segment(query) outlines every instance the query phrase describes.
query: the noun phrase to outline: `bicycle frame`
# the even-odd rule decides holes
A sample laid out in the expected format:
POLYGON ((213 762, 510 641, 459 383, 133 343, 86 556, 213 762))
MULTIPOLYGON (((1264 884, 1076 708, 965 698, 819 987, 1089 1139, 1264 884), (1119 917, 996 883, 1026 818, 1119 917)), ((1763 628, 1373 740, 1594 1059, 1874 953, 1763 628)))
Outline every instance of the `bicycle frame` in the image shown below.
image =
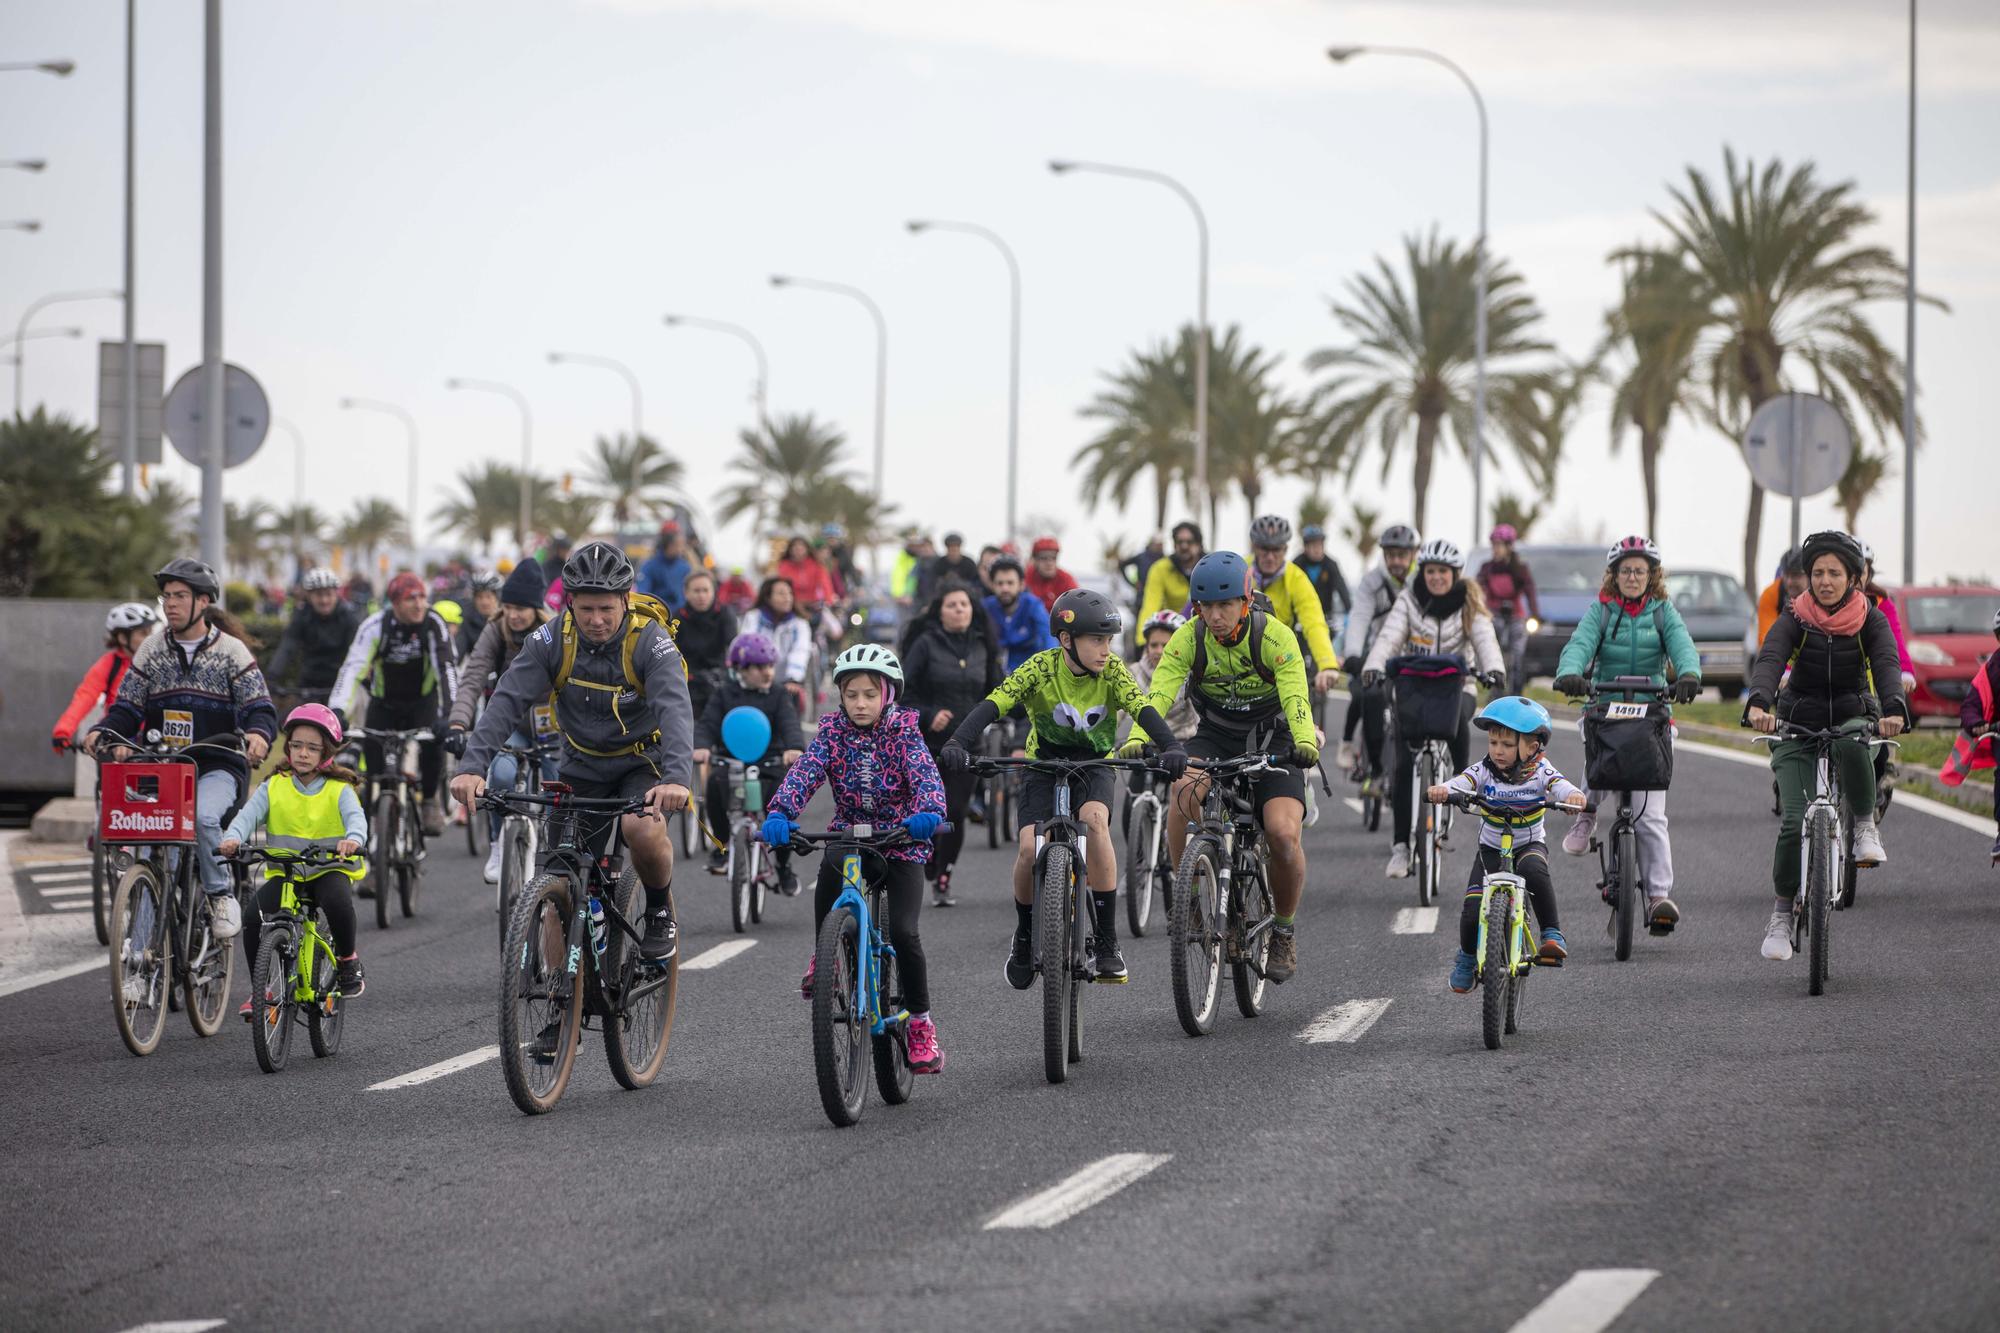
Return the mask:
POLYGON ((1491 943, 1488 937, 1487 913, 1492 895, 1497 888, 1507 888, 1511 891, 1506 962, 1510 975, 1525 976, 1535 955, 1537 944, 1527 920, 1527 888, 1525 879, 1514 872, 1514 832, 1506 827, 1501 834, 1501 868, 1485 874, 1482 885, 1476 954, 1478 976, 1483 977, 1489 963, 1491 943))
POLYGON ((880 984, 884 971, 883 958, 894 958, 895 949, 882 935, 871 901, 883 892, 882 887, 869 888, 863 876, 863 849, 856 844, 836 845, 841 854, 842 890, 829 911, 850 910, 857 919, 860 939, 868 946, 858 951, 855 985, 849 1012, 867 1021, 871 1034, 877 1035, 908 1020, 906 1009, 890 1015, 883 1012, 880 984))
MULTIPOLYGON (((549 806, 558 818, 542 873, 562 876, 578 887, 575 908, 565 934, 562 970, 574 986, 580 974, 586 975, 591 988, 586 995, 585 1029, 593 1012, 608 1018, 621 1016, 638 1000, 665 986, 674 975, 667 968, 650 968, 651 976, 624 989, 607 979, 590 931, 592 903, 604 913, 607 954, 613 929, 626 936, 627 948, 638 949, 644 937, 616 901, 616 887, 623 873, 622 823, 624 816, 645 809, 644 803, 575 799, 562 784, 545 784, 546 797, 529 798, 533 803, 549 806), (597 855, 584 845, 578 829, 586 815, 603 815, 611 825, 605 852, 597 855), (591 954, 591 965, 584 969, 584 954, 591 954)), ((501 805, 524 798, 504 794, 496 799, 501 805)))
MULTIPOLYGON (((1214 840, 1220 853, 1217 859, 1218 915, 1224 924, 1241 917, 1242 897, 1234 892, 1237 872, 1252 870, 1245 858, 1255 857, 1264 837, 1253 796, 1238 790, 1238 783, 1276 765, 1279 761, 1268 755, 1244 756, 1254 762, 1237 768, 1242 761, 1218 761, 1209 778, 1200 818, 1194 836, 1214 840)), ((1241 958, 1225 958, 1229 963, 1254 958, 1257 938, 1272 929, 1276 918, 1268 916, 1255 923, 1243 923, 1242 939, 1229 941, 1241 958)), ((1196 764, 1207 772, 1207 765, 1196 764)))

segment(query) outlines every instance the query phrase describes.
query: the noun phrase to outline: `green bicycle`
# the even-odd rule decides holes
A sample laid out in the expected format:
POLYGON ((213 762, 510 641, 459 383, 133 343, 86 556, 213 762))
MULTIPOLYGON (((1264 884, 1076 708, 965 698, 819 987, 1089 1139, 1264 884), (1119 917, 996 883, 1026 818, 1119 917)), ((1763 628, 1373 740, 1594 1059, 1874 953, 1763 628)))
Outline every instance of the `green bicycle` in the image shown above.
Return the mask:
MULTIPOLYGON (((1526 984, 1537 957, 1539 943, 1528 921, 1526 881, 1515 872, 1514 834, 1511 822, 1501 827, 1500 868, 1484 875, 1479 913, 1478 941, 1475 953, 1481 997, 1482 1039, 1487 1050, 1500 1049, 1504 1036, 1517 1034, 1525 997, 1526 984), (1504 957, 1494 952, 1502 939, 1506 941, 1504 957)), ((1492 803, 1475 794, 1453 792, 1448 802, 1466 811, 1483 810, 1497 815, 1517 817, 1540 810, 1566 808, 1548 802, 1492 803)))
POLYGON ((250 1027, 257 1064, 265 1073, 276 1073, 285 1067, 294 1026, 305 1025, 314 1056, 327 1059, 338 1051, 344 1027, 344 997, 337 986, 337 954, 328 928, 314 898, 313 881, 319 876, 353 863, 328 847, 278 850, 245 846, 224 859, 246 869, 265 864, 279 869, 282 885, 279 911, 264 918, 257 954, 252 966, 250 1027))

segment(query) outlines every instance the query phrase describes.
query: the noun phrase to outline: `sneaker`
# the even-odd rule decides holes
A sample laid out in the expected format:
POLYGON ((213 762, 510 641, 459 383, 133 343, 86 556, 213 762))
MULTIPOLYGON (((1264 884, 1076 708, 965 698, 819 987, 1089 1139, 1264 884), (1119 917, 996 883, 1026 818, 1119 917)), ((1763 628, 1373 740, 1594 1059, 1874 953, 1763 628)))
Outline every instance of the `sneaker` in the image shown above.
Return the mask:
POLYGON ((1794 955, 1791 941, 1792 929, 1791 912, 1785 908, 1773 911, 1760 949, 1763 958, 1775 961, 1787 961, 1794 955))
POLYGON ((1095 981, 1115 984, 1126 982, 1129 978, 1127 966, 1115 938, 1109 936, 1093 940, 1089 951, 1094 961, 1095 981))
POLYGON ((727 856, 724 850, 717 848, 711 848, 707 854, 706 863, 706 869, 709 874, 719 876, 727 874, 727 856))
POLYGON ((436 800, 422 802, 420 820, 425 837, 440 838, 445 832, 445 819, 441 803, 436 800))
POLYGON ((801 884, 798 876, 790 865, 786 864, 779 870, 779 890, 782 895, 788 897, 797 897, 801 890, 801 884))
POLYGON ((253 1013, 253 1001, 246 999, 238 1011, 239 1017, 246 1023, 252 1022, 253 1013))
POLYGON ((538 1064, 550 1064, 554 1063, 560 1041, 562 1025, 560 1017, 550 1020, 540 1031, 528 1048, 528 1056, 538 1064))
POLYGON ((1449 982, 1450 988, 1453 992, 1461 994, 1470 992, 1476 983, 1477 962, 1473 954, 1461 949, 1457 952, 1449 982))
POLYGON ((678 928, 675 919, 668 913, 663 911, 648 918, 640 949, 641 957, 648 962, 660 963, 673 958, 678 951, 678 928))
POLYGON ((1589 851, 1594 831, 1595 818, 1591 815, 1579 815, 1573 821, 1562 842, 1562 849, 1566 854, 1581 857, 1589 851))
POLYGON ((1650 932, 1658 937, 1672 933, 1680 918, 1679 910, 1669 897, 1662 896, 1650 902, 1648 923, 1650 932))
POLYGON ((501 843, 495 842, 491 847, 482 872, 485 884, 496 885, 500 882, 503 847, 501 843))
POLYGON ((1031 939, 1017 933, 1012 939, 1009 956, 1004 967, 1004 973, 1008 984, 1017 990, 1026 990, 1033 984, 1035 973, 1031 939))
POLYGON ((1542 930, 1539 948, 1536 955, 1536 962, 1545 966, 1559 966, 1567 956, 1566 939, 1559 930, 1552 928, 1542 930))
POLYGON ((240 933, 241 925, 240 908, 233 893, 225 893, 209 896, 209 906, 211 917, 211 932, 214 939, 218 941, 233 939, 240 933))
POLYGON ((1853 852, 1856 865, 1863 867, 1875 867, 1886 863, 1886 851, 1881 842, 1874 820, 1870 818, 1856 821, 1853 830, 1853 852))
POLYGON ((1352 741, 1344 740, 1339 745, 1336 760, 1337 767, 1342 770, 1351 771, 1355 768, 1357 760, 1357 753, 1356 748, 1352 741))
POLYGON ((809 959, 808 966, 802 978, 799 989, 802 999, 809 1003, 813 997, 814 983, 816 972, 816 955, 809 959))
POLYGON ((1994 865, 2000 865, 2000 835, 1996 835, 1996 838, 1990 851, 1991 863, 1994 865))
POLYGON ((918 1074, 933 1074, 943 1072, 944 1056, 938 1043, 933 1019, 927 1014, 910 1017, 906 1029, 907 1052, 912 1072, 918 1074))
POLYGON ((1306 827, 1311 827, 1316 824, 1319 817, 1319 810, 1317 802, 1317 793, 1315 788, 1309 780, 1305 786, 1305 799, 1306 811, 1304 823, 1306 827))
POLYGON ((336 988, 347 999, 359 998, 365 992, 365 971, 358 957, 338 960, 336 975, 336 988))
POLYGON ((1411 870, 1411 856, 1409 846, 1405 843, 1398 843, 1393 846, 1391 855, 1385 869, 1385 878, 1396 879, 1409 877, 1411 870))
POLYGON ((1274 926, 1270 938, 1269 952, 1264 967, 1264 976, 1275 984, 1281 984, 1293 977, 1297 969, 1297 957, 1294 927, 1274 926))
POLYGON ((951 872, 947 870, 940 873, 934 883, 933 888, 934 894, 933 903, 935 907, 943 908, 955 906, 957 901, 951 893, 951 872))

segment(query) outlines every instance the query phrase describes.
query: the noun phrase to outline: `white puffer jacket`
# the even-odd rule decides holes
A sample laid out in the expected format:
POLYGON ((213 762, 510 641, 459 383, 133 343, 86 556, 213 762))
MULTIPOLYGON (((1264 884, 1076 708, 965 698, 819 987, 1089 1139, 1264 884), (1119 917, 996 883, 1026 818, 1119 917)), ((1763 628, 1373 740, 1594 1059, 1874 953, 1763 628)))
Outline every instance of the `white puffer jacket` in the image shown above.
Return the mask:
POLYGON ((1365 670, 1382 671, 1390 658, 1407 654, 1456 655, 1469 660, 1463 689, 1472 694, 1479 689, 1474 674, 1505 671, 1505 664, 1490 615, 1483 612, 1471 618, 1471 643, 1469 651, 1463 610, 1438 618, 1427 615, 1419 608, 1412 591, 1418 580, 1413 576, 1411 586, 1404 587, 1384 620, 1366 660, 1365 670))

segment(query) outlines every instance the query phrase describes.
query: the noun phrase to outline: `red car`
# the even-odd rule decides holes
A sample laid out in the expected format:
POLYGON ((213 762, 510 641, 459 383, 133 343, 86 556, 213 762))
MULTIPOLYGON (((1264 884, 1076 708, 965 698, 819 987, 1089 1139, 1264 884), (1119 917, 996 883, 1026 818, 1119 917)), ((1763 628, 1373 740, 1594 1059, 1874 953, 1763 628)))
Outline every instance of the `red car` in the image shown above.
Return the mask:
POLYGON ((1995 649, 1994 617, 2000 610, 2000 588, 1978 585, 1901 587, 1890 591, 1901 621, 1918 684, 1909 701, 1916 716, 1942 716, 1956 720, 1973 675, 1995 649))

